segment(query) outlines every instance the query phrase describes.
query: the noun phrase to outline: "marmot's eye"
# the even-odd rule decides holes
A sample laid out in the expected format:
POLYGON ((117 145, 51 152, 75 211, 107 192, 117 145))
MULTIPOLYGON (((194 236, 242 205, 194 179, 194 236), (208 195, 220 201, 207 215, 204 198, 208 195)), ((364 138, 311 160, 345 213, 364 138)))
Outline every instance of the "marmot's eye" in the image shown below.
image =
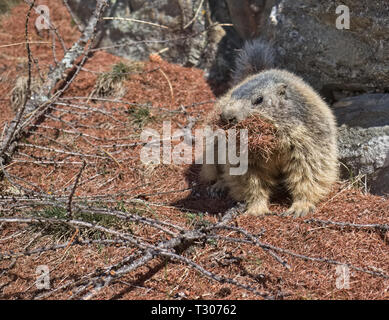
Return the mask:
POLYGON ((262 103, 263 101, 263 97, 261 96, 258 97, 252 100, 253 105, 258 105, 262 103))

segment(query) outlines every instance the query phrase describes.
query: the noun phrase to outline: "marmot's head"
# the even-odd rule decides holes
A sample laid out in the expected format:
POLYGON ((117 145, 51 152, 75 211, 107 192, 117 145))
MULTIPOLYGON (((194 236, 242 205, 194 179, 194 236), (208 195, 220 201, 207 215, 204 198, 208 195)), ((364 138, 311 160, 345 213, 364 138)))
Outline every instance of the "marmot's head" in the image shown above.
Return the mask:
POLYGON ((287 107, 288 103, 289 88, 286 84, 278 79, 269 71, 266 71, 249 78, 230 90, 224 97, 220 99, 218 103, 221 113, 222 120, 228 122, 238 122, 243 120, 252 115, 261 115, 275 119, 279 117, 283 118, 283 116, 288 117, 287 107))

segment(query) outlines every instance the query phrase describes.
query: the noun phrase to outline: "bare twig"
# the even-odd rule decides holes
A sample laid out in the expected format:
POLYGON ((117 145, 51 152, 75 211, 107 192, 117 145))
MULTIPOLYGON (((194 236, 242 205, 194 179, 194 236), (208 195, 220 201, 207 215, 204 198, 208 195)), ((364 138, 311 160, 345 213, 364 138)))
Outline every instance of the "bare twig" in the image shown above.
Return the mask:
POLYGON ((63 0, 63 2, 68 11, 72 18, 74 22, 77 26, 80 32, 83 32, 84 30, 84 26, 83 28, 82 24, 78 18, 71 9, 68 3, 68 0, 63 0))
POLYGON ((170 91, 171 95, 171 99, 173 105, 174 103, 174 94, 172 85, 170 81, 165 72, 161 69, 159 69, 159 70, 163 76, 166 80, 169 86, 170 91))
POLYGON ((71 191, 69 195, 68 206, 67 205, 68 214, 69 218, 73 218, 72 209, 72 203, 74 194, 78 185, 79 180, 82 174, 82 173, 86 166, 86 162, 84 161, 82 166, 76 178, 75 182, 71 191))
POLYGON ((168 29, 168 27, 163 25, 158 24, 146 21, 131 18, 113 17, 105 17, 102 19, 107 20, 115 20, 124 21, 140 23, 149 25, 165 29, 168 29))
POLYGON ((389 224, 358 224, 346 222, 327 221, 316 219, 310 219, 308 220, 304 220, 305 223, 309 223, 325 225, 329 225, 336 226, 342 228, 350 228, 367 230, 371 230, 383 232, 389 231, 389 224))
POLYGON ((222 26, 232 27, 233 25, 234 24, 220 23, 216 23, 211 25, 204 30, 192 34, 174 38, 163 40, 149 40, 133 41, 129 41, 121 44, 115 45, 96 48, 91 51, 107 50, 111 49, 124 47, 128 46, 132 46, 140 44, 152 44, 161 43, 180 42, 186 40, 188 40, 188 38, 193 38, 197 37, 202 34, 210 31, 217 27, 224 27, 222 26))
POLYGON ((14 46, 25 45, 28 43, 29 45, 34 44, 50 44, 50 42, 42 41, 27 41, 23 42, 15 43, 5 45, 1 45, 0 48, 5 48, 14 46))
POLYGON ((199 13, 201 8, 202 8, 204 0, 201 0, 199 5, 193 18, 185 25, 183 29, 185 30, 187 28, 195 21, 199 13))

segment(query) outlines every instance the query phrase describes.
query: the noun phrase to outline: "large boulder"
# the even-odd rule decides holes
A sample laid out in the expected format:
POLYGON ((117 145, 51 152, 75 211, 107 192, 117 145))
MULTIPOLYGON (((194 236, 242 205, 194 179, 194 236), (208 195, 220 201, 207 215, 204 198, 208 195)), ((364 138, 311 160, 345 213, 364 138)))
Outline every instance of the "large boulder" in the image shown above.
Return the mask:
POLYGON ((349 178, 351 173, 351 175, 366 174, 371 193, 382 195, 389 194, 389 94, 367 94, 355 97, 347 98, 336 103, 333 107, 339 126, 339 159, 345 166, 342 171, 344 178, 349 178))
POLYGON ((389 84, 389 1, 353 0, 334 1, 290 0, 267 0, 270 5, 263 14, 267 17, 259 27, 261 36, 272 41, 279 55, 281 66, 300 75, 329 99, 334 101, 340 98, 365 93, 387 92, 389 84), (337 29, 336 22, 342 12, 336 13, 337 6, 341 4, 347 6, 350 14, 350 29, 337 29))
MULTIPOLYGON (((277 53, 277 62, 280 67, 293 71, 304 78, 330 101, 337 101, 345 97, 359 95, 365 93, 386 93, 389 88, 389 1, 354 0, 332 1, 306 0, 173 0, 111 0, 111 6, 104 15, 108 16, 135 19, 162 25, 168 28, 132 21, 105 21, 104 32, 100 46, 117 55, 137 60, 147 59, 150 53, 162 52, 162 57, 171 62, 203 68, 212 80, 227 87, 230 73, 234 66, 234 57, 245 40, 260 37, 267 39, 273 43, 277 53), (350 30, 338 30, 335 22, 339 16, 336 12, 338 4, 346 5, 350 11, 350 30), (234 26, 213 26, 218 23, 231 24, 234 26)), ((83 21, 88 20, 96 1, 67 0, 75 14, 83 21)))
MULTIPOLYGON (((213 84, 217 86, 222 85, 225 90, 228 86, 228 81, 236 53, 246 39, 250 39, 259 36, 259 26, 263 24, 265 7, 269 5, 267 0, 203 0, 111 0, 111 4, 104 16, 137 20, 139 21, 114 20, 105 21, 102 29, 103 33, 99 46, 116 55, 135 60, 143 60, 148 58, 151 53, 161 53, 162 57, 168 61, 188 66, 194 66, 204 69, 213 84), (167 28, 140 22, 138 21, 150 22, 167 28)), ((70 7, 75 15, 84 23, 88 20, 95 6, 96 1, 68 0, 70 7)))
MULTIPOLYGON (((111 4, 105 13, 105 17, 124 18, 115 20, 105 20, 102 28, 103 32, 99 46, 116 55, 135 60, 145 60, 153 53, 160 53, 164 59, 187 66, 208 67, 212 64, 218 48, 217 46, 221 38, 226 34, 222 27, 214 25, 210 17, 210 11, 208 1, 194 0, 190 1, 184 0, 111 0, 111 4)), ((68 0, 71 9, 84 24, 88 20, 95 6, 96 1, 68 0)))

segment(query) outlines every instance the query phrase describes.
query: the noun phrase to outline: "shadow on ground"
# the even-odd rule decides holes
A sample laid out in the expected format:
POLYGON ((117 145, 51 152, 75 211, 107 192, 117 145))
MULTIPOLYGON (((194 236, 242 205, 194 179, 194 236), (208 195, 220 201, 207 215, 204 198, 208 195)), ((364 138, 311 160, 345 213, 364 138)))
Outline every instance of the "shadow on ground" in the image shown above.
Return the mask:
MULTIPOLYGON (((195 211, 211 214, 222 214, 237 204, 228 194, 223 195, 219 198, 214 198, 208 193, 207 189, 211 184, 206 184, 199 181, 199 173, 202 165, 191 165, 185 173, 185 178, 189 186, 192 186, 192 191, 187 197, 175 202, 171 203, 171 205, 179 208, 182 210, 195 211)), ((283 184, 281 182, 278 187, 274 189, 270 199, 270 206, 275 205, 285 207, 289 207, 292 203, 290 195, 283 184)))

